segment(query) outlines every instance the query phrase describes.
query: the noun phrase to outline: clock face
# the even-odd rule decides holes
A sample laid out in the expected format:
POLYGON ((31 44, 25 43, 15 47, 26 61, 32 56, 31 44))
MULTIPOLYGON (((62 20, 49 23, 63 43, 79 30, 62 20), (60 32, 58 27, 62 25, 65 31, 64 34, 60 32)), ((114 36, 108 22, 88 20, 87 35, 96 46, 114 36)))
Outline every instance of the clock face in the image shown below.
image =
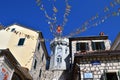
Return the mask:
POLYGON ((57 49, 57 53, 61 53, 62 51, 62 47, 58 47, 57 49))

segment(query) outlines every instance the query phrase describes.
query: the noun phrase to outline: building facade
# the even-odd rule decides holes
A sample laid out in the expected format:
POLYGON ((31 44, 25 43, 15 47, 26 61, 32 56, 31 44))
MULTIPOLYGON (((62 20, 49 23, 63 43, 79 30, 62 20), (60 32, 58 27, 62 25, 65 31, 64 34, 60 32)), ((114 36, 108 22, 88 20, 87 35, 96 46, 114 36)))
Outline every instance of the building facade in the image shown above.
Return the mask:
POLYGON ((119 73, 120 67, 120 51, 105 51, 101 52, 95 52, 94 54, 94 52, 86 54, 85 56, 85 54, 81 55, 77 55, 76 53, 75 57, 75 60, 73 69, 74 77, 73 75, 72 80, 120 80, 119 75, 120 77, 119 73))
POLYGON ((103 36, 99 35, 101 36, 82 37, 74 38, 70 38, 70 54, 72 58, 72 72, 73 70, 72 75, 73 73, 72 78, 72 80, 120 80, 119 76, 120 64, 120 50, 115 50, 111 51, 110 48, 111 48, 109 38, 108 40, 108 36, 102 35, 103 36))
POLYGON ((66 38, 56 38, 52 41, 51 42, 51 57, 50 66, 50 70, 67 70, 68 66, 67 64, 68 62, 67 58, 69 55, 69 40, 66 38))
POLYGON ((25 68, 19 65, 19 64, 15 58, 14 57, 9 50, 10 49, 0 49, 0 80, 33 80, 27 68, 25 68))
POLYGON ((69 73, 68 69, 69 70, 70 63, 69 60, 70 62, 69 51, 69 39, 68 38, 64 38, 58 37, 59 38, 55 38, 52 42, 51 40, 50 46, 51 44, 51 51, 50 66, 49 71, 52 71, 52 74, 51 79, 48 80, 69 80, 69 77, 68 77, 70 73, 69 73))
POLYGON ((74 54, 77 53, 85 54, 87 52, 92 52, 104 50, 109 50, 110 48, 110 40, 108 40, 108 36, 91 36, 87 37, 77 37, 68 39, 70 40, 69 46, 70 44, 70 54, 72 58, 72 65, 74 62, 74 54))
POLYGON ((16 24, 12 24, 14 25, 9 26, 5 29, 0 30, 0 37, 3 37, 0 40, 0 49, 4 49, 9 48, 9 50, 10 50, 12 54, 20 64, 22 66, 28 68, 28 69, 30 73, 33 78, 33 80, 38 80, 42 78, 44 79, 45 76, 44 75, 46 68, 46 59, 50 58, 48 56, 48 55, 45 44, 44 39, 42 33, 34 30, 29 29, 23 26, 16 24))

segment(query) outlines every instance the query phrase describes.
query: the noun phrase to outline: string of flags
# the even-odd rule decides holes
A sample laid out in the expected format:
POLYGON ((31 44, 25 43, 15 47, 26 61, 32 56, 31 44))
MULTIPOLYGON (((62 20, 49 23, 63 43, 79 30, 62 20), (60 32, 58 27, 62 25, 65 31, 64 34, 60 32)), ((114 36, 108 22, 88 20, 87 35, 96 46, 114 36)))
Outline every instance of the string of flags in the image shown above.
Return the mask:
POLYGON ((93 16, 88 20, 87 20, 79 27, 74 31, 65 36, 65 37, 69 37, 68 38, 81 33, 85 31, 89 28, 97 26, 103 23, 109 18, 115 16, 120 16, 120 10, 119 6, 120 4, 120 0, 114 0, 112 3, 111 1, 109 7, 105 7, 103 11, 104 15, 99 15, 98 13, 94 16, 93 16), (118 8, 114 9, 116 11, 110 11, 113 10, 113 8, 115 8, 116 7, 118 8))
MULTIPOLYGON (((89 28, 97 26, 103 23, 109 18, 115 16, 119 16, 120 14, 120 10, 119 6, 120 4, 120 0, 114 0, 110 2, 109 1, 109 5, 104 7, 103 10, 103 15, 98 14, 98 13, 93 16, 89 19, 87 20, 81 25, 73 32, 69 33, 69 35, 65 36, 62 37, 71 37, 75 35, 80 34, 80 33, 85 31, 89 28)), ((68 18, 67 18, 69 15, 71 11, 71 5, 69 5, 68 0, 65 0, 65 6, 66 4, 65 12, 63 16, 63 21, 61 25, 59 25, 57 24, 58 20, 57 22, 57 18, 56 16, 59 11, 57 7, 56 5, 55 7, 56 0, 53 0, 53 4, 51 5, 53 5, 52 9, 53 11, 53 15, 51 16, 49 16, 46 10, 42 0, 36 0, 37 5, 41 8, 39 9, 42 10, 44 12, 45 16, 47 19, 47 21, 50 26, 50 31, 52 32, 53 36, 60 36, 57 34, 61 34, 64 29, 64 27, 66 24, 68 20, 68 18)))
MULTIPOLYGON (((60 24, 56 24, 58 23, 57 18, 56 16, 59 11, 57 7, 55 6, 56 0, 53 0, 53 3, 50 5, 54 6, 52 8, 53 12, 52 16, 49 16, 46 10, 42 0, 36 0, 37 5, 39 6, 41 11, 43 11, 45 16, 47 19, 47 21, 50 27, 50 30, 54 37, 55 35, 55 37, 58 36, 59 32, 56 31, 58 30, 56 30, 58 26, 60 26, 63 28, 61 30, 63 30, 65 25, 66 25, 67 21, 68 21, 67 17, 69 16, 71 10, 71 6, 69 5, 68 0, 65 0, 65 5, 66 5, 64 14, 63 15, 63 20, 61 25, 60 24)), ((52 2, 52 1, 51 0, 51 2, 52 2)), ((61 31, 61 32, 62 32, 63 31, 61 31)))

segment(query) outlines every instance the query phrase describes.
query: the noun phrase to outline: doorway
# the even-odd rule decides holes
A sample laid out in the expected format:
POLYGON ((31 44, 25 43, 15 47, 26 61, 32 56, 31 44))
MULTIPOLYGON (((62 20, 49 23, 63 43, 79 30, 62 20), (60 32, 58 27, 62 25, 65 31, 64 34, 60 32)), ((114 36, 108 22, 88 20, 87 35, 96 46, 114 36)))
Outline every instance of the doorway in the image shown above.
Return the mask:
POLYGON ((108 72, 110 73, 106 73, 106 76, 107 80, 118 80, 117 73, 115 72, 108 72))

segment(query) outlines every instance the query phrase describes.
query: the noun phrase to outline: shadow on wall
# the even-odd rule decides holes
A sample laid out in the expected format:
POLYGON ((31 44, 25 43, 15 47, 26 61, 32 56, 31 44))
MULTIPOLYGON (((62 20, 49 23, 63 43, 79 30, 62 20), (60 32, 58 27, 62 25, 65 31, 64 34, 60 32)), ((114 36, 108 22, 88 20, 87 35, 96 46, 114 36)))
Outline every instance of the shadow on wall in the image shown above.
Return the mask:
POLYGON ((64 70, 62 74, 59 79, 60 80, 71 80, 71 75, 70 77, 71 73, 67 70, 65 70, 65 72, 64 70))
POLYGON ((102 74, 100 80, 105 80, 105 74, 102 74))

